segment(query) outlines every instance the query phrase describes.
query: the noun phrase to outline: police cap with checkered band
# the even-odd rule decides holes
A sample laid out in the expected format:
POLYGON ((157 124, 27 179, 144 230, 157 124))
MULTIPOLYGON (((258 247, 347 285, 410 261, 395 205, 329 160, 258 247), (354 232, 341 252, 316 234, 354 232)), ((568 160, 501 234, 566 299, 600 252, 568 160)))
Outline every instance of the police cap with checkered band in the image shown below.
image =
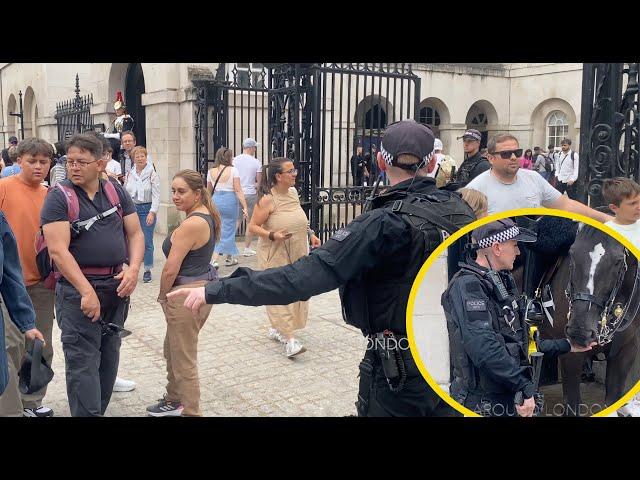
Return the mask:
POLYGON ((393 123, 386 128, 385 132, 380 145, 380 152, 386 163, 390 165, 409 170, 415 170, 418 166, 423 167, 426 165, 433 155, 435 137, 432 131, 426 126, 411 119, 407 119, 393 123), (401 165, 397 163, 398 156, 403 154, 412 155, 418 159, 415 164, 401 165))
POLYGON ((528 243, 536 242, 537 238, 537 234, 530 230, 518 226, 511 218, 506 218, 489 223, 474 230, 471 235, 473 242, 472 249, 482 249, 491 247, 495 243, 502 243, 511 240, 528 243))

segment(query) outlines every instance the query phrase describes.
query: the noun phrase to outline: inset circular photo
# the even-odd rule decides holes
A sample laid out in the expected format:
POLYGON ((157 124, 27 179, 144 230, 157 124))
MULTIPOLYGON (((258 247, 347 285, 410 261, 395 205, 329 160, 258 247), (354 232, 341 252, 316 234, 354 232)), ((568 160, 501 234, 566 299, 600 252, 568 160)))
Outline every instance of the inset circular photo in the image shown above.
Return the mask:
POLYGON ((411 350, 419 369, 429 384, 447 403, 466 416, 623 416, 627 405, 640 390, 640 273, 637 248, 617 231, 589 218, 557 210, 537 208, 508 211, 481 219, 461 229, 445 241, 425 262, 414 283, 407 312, 407 328, 411 350))

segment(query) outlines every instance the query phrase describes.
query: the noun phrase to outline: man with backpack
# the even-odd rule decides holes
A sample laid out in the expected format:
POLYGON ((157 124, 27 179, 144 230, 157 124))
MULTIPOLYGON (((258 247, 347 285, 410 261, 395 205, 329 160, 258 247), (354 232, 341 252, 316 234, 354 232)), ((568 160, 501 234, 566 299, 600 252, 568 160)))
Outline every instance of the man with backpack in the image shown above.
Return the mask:
POLYGON ((68 179, 61 182, 48 193, 41 214, 42 229, 49 257, 53 263, 56 279, 56 311, 65 357, 67 393, 72 416, 103 416, 110 400, 119 362, 120 338, 129 309, 129 297, 135 288, 144 251, 144 238, 133 202, 121 186, 108 180, 98 178, 105 165, 102 143, 92 135, 78 133, 67 142, 67 161, 68 179))
POLYGON ((563 139, 561 143, 562 150, 556 156, 557 162, 557 166, 555 175, 556 179, 556 189, 561 193, 567 192, 567 194, 571 199, 575 199, 575 189, 574 184, 577 179, 579 170, 579 155, 571 149, 571 139, 563 139))
MULTIPOLYGON (((47 188, 41 184, 48 173, 54 153, 53 148, 47 141, 37 138, 27 138, 17 145, 17 163, 21 168, 18 174, 0 180, 0 209, 4 214, 15 236, 21 269, 21 277, 34 309, 36 327, 43 335, 45 343, 43 357, 50 367, 53 356, 52 334, 54 313, 54 292, 46 288, 37 267, 34 240, 40 228, 40 215, 47 193, 47 188)), ((39 391, 28 395, 20 393, 18 383, 18 372, 28 345, 24 335, 13 322, 7 321, 5 325, 5 339, 8 356, 9 380, 6 390, 0 397, 0 416, 24 417, 46 417, 53 416, 53 410, 41 404, 46 392, 46 386, 39 391)), ((4 318, 9 318, 7 312, 2 304, 4 318)))

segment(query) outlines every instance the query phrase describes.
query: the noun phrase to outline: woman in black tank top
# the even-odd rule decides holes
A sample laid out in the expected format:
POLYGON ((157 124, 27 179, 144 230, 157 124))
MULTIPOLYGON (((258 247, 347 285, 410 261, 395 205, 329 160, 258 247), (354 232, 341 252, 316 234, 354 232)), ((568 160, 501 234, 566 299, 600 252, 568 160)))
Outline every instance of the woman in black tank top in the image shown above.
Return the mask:
POLYGON ((202 178, 199 173, 193 170, 182 170, 175 175, 172 184, 172 199, 177 209, 186 213, 187 217, 165 240, 162 247, 167 260, 162 271, 158 301, 162 306, 167 324, 167 330, 164 343, 164 355, 167 361, 168 382, 166 393, 159 403, 146 409, 150 416, 201 416, 199 383, 197 368, 197 355, 198 335, 210 312, 211 305, 203 306, 196 316, 179 301, 168 303, 166 294, 175 289, 186 286, 199 287, 217 278, 216 270, 209 264, 215 244, 219 240, 221 223, 219 214, 212 204, 202 178))

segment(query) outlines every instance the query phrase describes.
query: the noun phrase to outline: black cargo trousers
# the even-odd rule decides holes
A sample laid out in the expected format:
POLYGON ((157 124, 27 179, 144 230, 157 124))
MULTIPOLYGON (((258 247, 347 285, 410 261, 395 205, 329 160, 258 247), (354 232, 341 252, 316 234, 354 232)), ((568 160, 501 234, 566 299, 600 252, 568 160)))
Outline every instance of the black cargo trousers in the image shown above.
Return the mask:
MULTIPOLYGON (((74 286, 62 278, 56 285, 56 318, 60 329, 65 362, 67 392, 71 415, 75 417, 103 416, 110 400, 118 369, 121 340, 119 336, 104 329, 100 321, 95 321, 85 316, 80 308, 81 296, 74 286)), ((123 327, 128 315, 130 297, 121 298, 117 296, 116 290, 120 282, 112 278, 89 280, 95 290, 100 302, 100 318, 105 324, 112 323, 123 327)))
POLYGON ((428 416, 439 417, 462 416, 458 412, 447 404, 429 385, 421 374, 409 350, 402 351, 402 356, 406 372, 406 380, 401 390, 396 392, 392 391, 386 379, 382 365, 375 350, 368 349, 359 367, 360 378, 358 398, 356 405, 358 416, 375 417, 417 417, 428 416))

